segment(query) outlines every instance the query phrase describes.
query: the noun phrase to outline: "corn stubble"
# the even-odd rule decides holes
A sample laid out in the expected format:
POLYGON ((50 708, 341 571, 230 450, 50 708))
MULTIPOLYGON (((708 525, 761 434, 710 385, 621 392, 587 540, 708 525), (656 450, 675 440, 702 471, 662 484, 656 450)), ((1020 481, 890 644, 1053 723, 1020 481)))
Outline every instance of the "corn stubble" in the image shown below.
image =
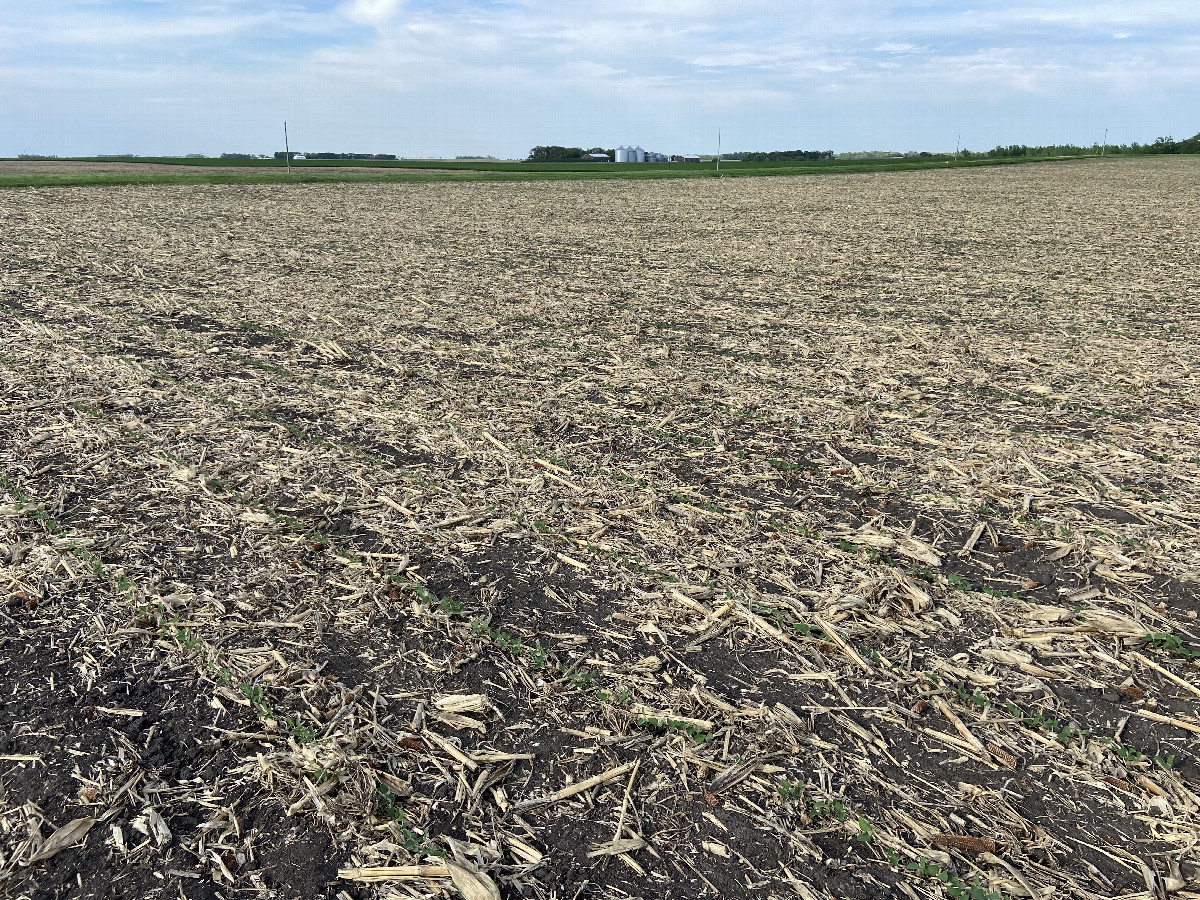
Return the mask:
POLYGON ((884 175, 722 182, 45 189, 1 197, 0 483, 0 667, 12 735, 0 748, 0 882, 12 896, 67 896, 86 879, 160 868, 145 896, 518 897, 1197 897, 1200 442, 1196 372, 1200 164, 1189 158, 884 175), (298 828, 314 835, 313 882, 297 882, 279 852, 298 828))

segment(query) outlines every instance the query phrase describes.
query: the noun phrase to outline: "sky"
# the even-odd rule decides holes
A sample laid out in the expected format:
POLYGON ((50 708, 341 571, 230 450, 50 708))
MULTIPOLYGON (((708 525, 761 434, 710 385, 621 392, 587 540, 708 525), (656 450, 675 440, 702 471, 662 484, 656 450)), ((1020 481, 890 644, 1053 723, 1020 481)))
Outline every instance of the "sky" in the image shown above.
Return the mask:
POLYGON ((719 134, 724 151, 793 149, 935 151, 1013 144, 1077 143, 1151 141, 1162 134, 1182 138, 1200 132, 1200 2, 1196 0, 1024 0, 907 0, 188 0, 0 0, 0 157, 29 153, 66 155, 271 153, 283 149, 283 121, 287 120, 292 150, 388 153, 409 157, 480 155, 522 159, 535 144, 607 148, 630 143, 666 153, 715 153, 719 134))

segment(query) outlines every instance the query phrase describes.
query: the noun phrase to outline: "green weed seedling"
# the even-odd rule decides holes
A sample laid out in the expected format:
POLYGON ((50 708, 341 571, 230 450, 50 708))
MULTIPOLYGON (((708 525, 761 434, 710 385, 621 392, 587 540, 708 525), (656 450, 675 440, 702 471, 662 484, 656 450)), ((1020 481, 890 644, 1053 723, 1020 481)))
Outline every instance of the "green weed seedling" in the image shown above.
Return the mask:
MULTIPOLYGON (((1135 748, 1125 747, 1118 743, 1112 738, 1105 736, 1100 736, 1097 741, 1108 746, 1116 756, 1126 762, 1139 762, 1144 758, 1144 754, 1139 750, 1135 748)), ((1173 763, 1174 757, 1170 757, 1173 763)))
POLYGON ((438 604, 438 597, 425 586, 414 582, 411 586, 420 603, 431 606, 438 604))
MULTIPOLYGON (((990 891, 977 878, 971 883, 966 882, 937 863, 921 856, 917 862, 910 861, 905 868, 924 878, 938 881, 944 885, 948 896, 955 900, 1007 900, 1002 893, 995 891, 990 891)), ((898 864, 898 856, 891 854, 889 862, 894 856, 898 864)))
POLYGON ((971 692, 962 684, 951 684, 950 687, 957 697, 965 704, 971 704, 982 710, 986 708, 990 702, 986 697, 977 691, 971 692))
POLYGON ((974 590, 974 586, 972 583, 956 573, 947 573, 945 577, 950 586, 960 591, 969 592, 974 590))
POLYGON ((385 784, 377 781, 377 789, 379 796, 379 807, 385 816, 395 822, 400 823, 404 821, 404 813, 394 792, 385 784))
POLYGON ((1184 645, 1178 636, 1166 633, 1155 633, 1146 636, 1144 640, 1152 646, 1169 654, 1188 659, 1200 659, 1200 652, 1192 650, 1184 645))
POLYGON ((647 716, 639 716, 635 724, 641 728, 670 731, 684 735, 694 743, 704 743, 711 740, 714 735, 694 725, 677 720, 659 718, 647 716))
MULTIPOLYGON (((176 640, 189 654, 196 655, 204 648, 203 640, 196 635, 190 628, 181 625, 182 619, 177 614, 164 622, 158 617, 160 621, 159 630, 164 638, 176 640)), ((158 604, 163 614, 165 614, 165 608, 158 604)))
POLYGON ((844 805, 839 800, 821 800, 812 802, 808 809, 808 815, 813 820, 830 819, 845 823, 847 815, 844 805))
POLYGON ((781 777, 775 789, 782 800, 789 801, 797 800, 803 797, 806 785, 801 779, 794 782, 785 777, 781 777))
POLYGON ((446 854, 432 845, 428 838, 417 831, 404 825, 405 819, 404 811, 393 791, 385 784, 377 781, 377 788, 379 796, 379 808, 384 816, 399 826, 402 846, 410 853, 442 857, 446 854))
POLYGON ((549 658, 547 653, 542 647, 538 646, 528 651, 528 660, 530 668, 535 671, 539 671, 546 666, 549 658))
POLYGON ((295 740, 300 744, 304 744, 311 743, 316 740, 316 732, 314 728, 305 723, 298 715, 288 716, 285 722, 285 727, 295 740))
POLYGON ((856 841, 866 844, 871 843, 874 839, 874 830, 872 825, 865 817, 859 816, 857 822, 859 831, 855 836, 856 841))
POLYGON ((1006 704, 1006 710, 1024 726, 1033 729, 1038 729, 1048 732, 1065 745, 1077 738, 1082 741, 1090 733, 1090 729, 1078 729, 1072 726, 1064 724, 1053 718, 1048 718, 1041 715, 1029 715, 1011 702, 1006 704))
POLYGON ((261 686, 243 683, 238 686, 241 693, 249 700, 257 715, 261 718, 275 718, 275 713, 272 707, 267 703, 264 690, 261 686))
POLYGON ((208 670, 213 674, 218 685, 226 687, 230 686, 232 682, 231 673, 230 669, 218 666, 216 663, 210 660, 207 665, 208 670))
POLYGON ((589 669, 580 671, 577 667, 563 674, 569 684, 576 688, 585 688, 591 686, 595 681, 593 672, 589 669))

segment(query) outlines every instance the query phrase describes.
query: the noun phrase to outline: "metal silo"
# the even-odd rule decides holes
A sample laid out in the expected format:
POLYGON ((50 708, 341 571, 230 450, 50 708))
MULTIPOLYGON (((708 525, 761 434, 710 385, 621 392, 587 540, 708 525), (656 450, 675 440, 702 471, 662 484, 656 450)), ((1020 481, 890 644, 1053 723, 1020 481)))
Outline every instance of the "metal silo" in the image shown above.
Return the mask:
POLYGON ((627 147, 621 146, 616 149, 615 156, 615 162, 620 163, 625 163, 629 162, 629 151, 627 147))
POLYGON ((644 149, 639 146, 632 148, 633 155, 634 153, 636 159, 630 160, 639 163, 646 163, 646 157, 644 149))

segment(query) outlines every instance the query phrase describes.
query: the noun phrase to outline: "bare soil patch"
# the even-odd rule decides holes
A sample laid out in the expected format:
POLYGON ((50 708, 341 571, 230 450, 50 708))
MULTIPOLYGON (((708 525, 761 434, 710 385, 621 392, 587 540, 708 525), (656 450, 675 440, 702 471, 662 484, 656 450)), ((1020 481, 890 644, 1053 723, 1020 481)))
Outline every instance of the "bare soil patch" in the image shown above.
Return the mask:
POLYGON ((1200 333, 1199 165, 1189 158, 935 172, 720 181, 29 189, 0 200, 0 712, 0 890, 20 898, 612 898, 1151 898, 1200 896, 1200 625, 1200 438, 1195 351, 1200 333))

